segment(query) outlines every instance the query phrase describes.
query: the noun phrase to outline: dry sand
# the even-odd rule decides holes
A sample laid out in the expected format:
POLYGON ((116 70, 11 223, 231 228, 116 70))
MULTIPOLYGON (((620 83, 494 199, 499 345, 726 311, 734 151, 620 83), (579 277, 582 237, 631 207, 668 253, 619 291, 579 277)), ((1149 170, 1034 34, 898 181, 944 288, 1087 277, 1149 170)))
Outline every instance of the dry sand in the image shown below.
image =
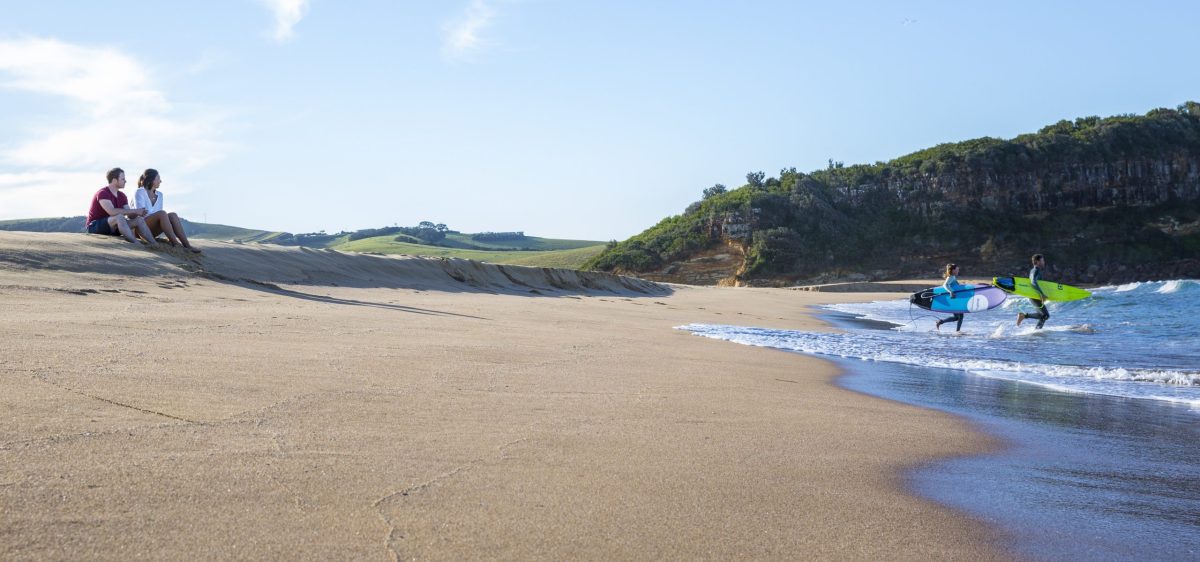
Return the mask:
POLYGON ((456 260, 368 256, 290 248, 201 242, 200 259, 89 235, 0 233, 0 419, 0 559, 826 559, 1005 559, 997 533, 964 516, 906 493, 900 471, 934 458, 978 452, 994 444, 957 418, 845 391, 830 383, 837 369, 816 358, 694 337, 672 327, 697 322, 827 330, 808 306, 897 295, 661 286, 612 276, 483 265, 456 260))

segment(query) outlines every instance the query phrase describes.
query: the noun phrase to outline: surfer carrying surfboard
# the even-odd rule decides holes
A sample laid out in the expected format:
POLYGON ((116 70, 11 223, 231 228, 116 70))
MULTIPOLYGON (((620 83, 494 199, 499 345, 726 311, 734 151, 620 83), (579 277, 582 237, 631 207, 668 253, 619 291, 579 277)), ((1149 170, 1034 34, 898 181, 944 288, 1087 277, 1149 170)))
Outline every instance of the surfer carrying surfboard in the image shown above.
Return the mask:
POLYGON ((1038 312, 1032 313, 1019 312, 1017 318, 1016 323, 1019 327, 1023 321, 1027 319, 1035 319, 1039 321, 1035 329, 1041 329, 1050 317, 1048 310, 1045 303, 1048 299, 1038 283, 1042 280, 1042 270, 1045 266, 1045 260, 1043 254, 1034 254, 1031 259, 1033 267, 1031 269, 1029 275, 1030 283, 1033 289, 1040 295, 1040 299, 1030 299, 1033 304, 1038 308, 1038 312))
MULTIPOLYGON (((951 263, 946 265, 944 276, 945 280, 942 287, 950 294, 950 298, 954 298, 954 292, 960 290, 966 289, 967 287, 958 283, 957 276, 959 273, 959 267, 955 264, 951 263)), ((940 326, 944 323, 956 321, 956 332, 961 330, 962 323, 965 315, 962 313, 955 313, 953 316, 937 320, 935 329, 940 330, 940 326)))

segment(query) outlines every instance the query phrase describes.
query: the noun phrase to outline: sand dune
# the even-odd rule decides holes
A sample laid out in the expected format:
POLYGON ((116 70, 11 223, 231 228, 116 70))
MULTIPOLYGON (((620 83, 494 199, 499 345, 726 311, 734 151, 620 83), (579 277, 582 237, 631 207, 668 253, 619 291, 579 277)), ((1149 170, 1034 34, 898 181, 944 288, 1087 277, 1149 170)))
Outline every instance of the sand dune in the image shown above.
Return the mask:
POLYGON ((829 383, 837 371, 821 360, 693 337, 672 328, 692 321, 827 330, 808 307, 824 302, 880 298, 879 294, 666 286, 615 276, 422 258, 399 258, 286 248, 201 242, 199 259, 88 235, 0 233, 0 342, 0 559, 729 559, 1002 559, 987 527, 905 493, 899 471, 933 458, 982 450, 993 445, 958 419, 841 390, 829 383))

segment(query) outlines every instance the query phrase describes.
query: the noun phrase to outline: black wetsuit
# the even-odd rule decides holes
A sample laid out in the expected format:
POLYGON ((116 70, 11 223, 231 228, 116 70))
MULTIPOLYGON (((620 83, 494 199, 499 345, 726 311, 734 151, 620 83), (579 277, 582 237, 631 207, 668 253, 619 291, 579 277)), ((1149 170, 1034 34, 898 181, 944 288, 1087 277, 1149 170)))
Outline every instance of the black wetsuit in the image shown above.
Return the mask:
POLYGON ((956 331, 960 331, 965 315, 962 313, 956 313, 952 316, 944 319, 939 319, 936 323, 938 327, 945 323, 952 322, 956 322, 956 331))
MULTIPOLYGON (((952 297, 956 289, 959 290, 968 288, 957 282, 957 277, 952 275, 947 277, 946 281, 944 282, 943 286, 952 297)), ((936 327, 938 328, 945 323, 956 321, 956 331, 960 331, 965 315, 962 313, 955 313, 951 317, 940 319, 936 322, 936 327)))
MULTIPOLYGON (((1038 308, 1038 312, 1032 313, 1026 313, 1025 319, 1038 319, 1037 329, 1041 329, 1050 317, 1050 313, 1046 307, 1044 300, 1034 299, 1030 301, 1038 308)), ((1029 277, 1032 285, 1036 291, 1042 294, 1038 282, 1041 281, 1041 271, 1039 267, 1035 266, 1030 270, 1029 277)))

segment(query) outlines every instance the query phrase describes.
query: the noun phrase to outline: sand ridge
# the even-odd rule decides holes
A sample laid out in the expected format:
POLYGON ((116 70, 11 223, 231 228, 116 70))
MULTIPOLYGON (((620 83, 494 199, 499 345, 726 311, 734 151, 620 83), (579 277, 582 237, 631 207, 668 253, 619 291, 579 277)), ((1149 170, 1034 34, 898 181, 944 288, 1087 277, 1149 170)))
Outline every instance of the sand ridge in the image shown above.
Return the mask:
POLYGON ((0 558, 180 559, 185 558, 534 559, 812 559, 1004 558, 995 533, 976 522, 905 493, 899 471, 936 457, 982 451, 993 443, 953 417, 851 393, 829 384, 837 370, 814 358, 698 338, 672 328, 692 321, 803 329, 829 329, 810 313, 812 304, 896 295, 666 286, 611 276, 418 258, 396 258, 274 247, 200 242, 205 253, 196 259, 87 235, 0 233, 0 297, 5 303, 0 378, 0 558))

